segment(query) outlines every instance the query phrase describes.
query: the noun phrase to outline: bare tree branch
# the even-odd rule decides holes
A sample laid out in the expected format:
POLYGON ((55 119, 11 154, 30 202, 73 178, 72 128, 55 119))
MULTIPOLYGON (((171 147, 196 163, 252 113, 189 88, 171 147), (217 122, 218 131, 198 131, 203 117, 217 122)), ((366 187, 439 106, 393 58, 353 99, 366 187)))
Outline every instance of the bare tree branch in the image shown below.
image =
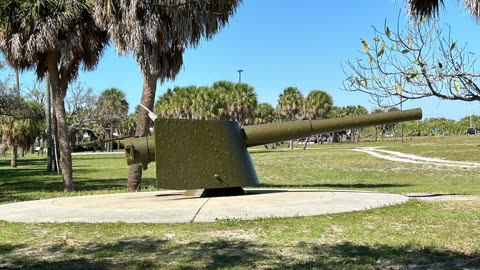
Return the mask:
POLYGON ((344 90, 363 92, 369 94, 374 102, 382 107, 396 106, 403 100, 411 100, 434 96, 447 100, 480 101, 480 90, 479 83, 480 73, 476 73, 475 68, 477 59, 474 53, 467 51, 466 45, 460 46, 451 38, 449 26, 445 30, 438 27, 436 20, 430 23, 423 21, 408 23, 405 28, 400 27, 399 21, 395 31, 391 30, 385 21, 383 29, 373 28, 375 35, 372 41, 362 39, 362 57, 352 61, 347 61, 343 69, 348 78, 344 82, 344 90))

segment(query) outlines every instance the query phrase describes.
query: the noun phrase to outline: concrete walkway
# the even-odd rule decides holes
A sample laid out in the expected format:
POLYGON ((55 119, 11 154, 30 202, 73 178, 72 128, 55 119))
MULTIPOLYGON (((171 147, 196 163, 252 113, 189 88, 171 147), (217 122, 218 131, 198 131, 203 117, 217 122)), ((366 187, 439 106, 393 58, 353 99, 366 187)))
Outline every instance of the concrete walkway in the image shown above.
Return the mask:
POLYGON ((204 198, 196 198, 183 196, 181 191, 165 191, 100 195, 68 197, 23 202, 0 205, 0 220, 15 222, 84 222, 88 223, 117 222, 138 223, 142 222, 153 223, 175 223, 210 222, 220 219, 253 219, 261 217, 279 217, 310 216, 363 210, 406 202, 408 197, 400 195, 371 192, 351 191, 264 189, 249 189, 248 195, 240 196, 204 198))

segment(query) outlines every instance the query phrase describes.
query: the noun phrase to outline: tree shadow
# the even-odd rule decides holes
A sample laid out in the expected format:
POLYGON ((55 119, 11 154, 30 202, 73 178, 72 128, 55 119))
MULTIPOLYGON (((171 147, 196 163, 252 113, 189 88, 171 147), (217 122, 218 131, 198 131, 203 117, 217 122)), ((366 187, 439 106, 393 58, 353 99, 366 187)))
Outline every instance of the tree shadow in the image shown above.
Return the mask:
MULTIPOLYGON (((73 245, 64 243, 54 245, 45 249, 38 256, 22 255, 20 251, 9 256, 7 268, 38 269, 186 269, 222 269, 226 268, 245 269, 383 269, 476 269, 480 266, 480 253, 468 254, 442 249, 422 248, 414 246, 407 246, 395 247, 384 245, 363 245, 347 242, 332 244, 321 244, 300 242, 292 245, 285 245, 261 243, 254 241, 226 239, 214 239, 210 241, 175 242, 171 240, 148 238, 125 239, 112 243, 97 243, 93 242, 73 245), (46 261, 45 256, 51 258, 46 261)), ((14 252, 17 247, 13 246, 10 250, 14 252)))
POLYGON ((256 187, 265 188, 318 188, 341 189, 369 189, 388 188, 392 188, 407 187, 412 185, 406 184, 385 184, 387 183, 379 184, 309 184, 293 185, 271 184, 262 183, 256 187))
POLYGON ((14 245, 4 244, 0 244, 0 255, 8 254, 9 253, 13 251, 18 249, 25 248, 26 246, 22 244, 20 245, 14 245))
MULTIPOLYGON (((63 183, 58 179, 36 181, 27 178, 23 179, 15 178, 16 179, 2 180, 0 182, 0 203, 5 202, 23 201, 35 199, 42 195, 48 197, 48 193, 61 193, 63 190, 63 183)), ((79 195, 79 193, 100 191, 117 190, 126 190, 126 186, 127 180, 124 178, 100 179, 84 179, 78 178, 75 182, 75 192, 66 194, 65 192, 64 196, 74 196, 79 195)), ((142 187, 154 186, 156 180, 152 178, 142 179, 142 187)))

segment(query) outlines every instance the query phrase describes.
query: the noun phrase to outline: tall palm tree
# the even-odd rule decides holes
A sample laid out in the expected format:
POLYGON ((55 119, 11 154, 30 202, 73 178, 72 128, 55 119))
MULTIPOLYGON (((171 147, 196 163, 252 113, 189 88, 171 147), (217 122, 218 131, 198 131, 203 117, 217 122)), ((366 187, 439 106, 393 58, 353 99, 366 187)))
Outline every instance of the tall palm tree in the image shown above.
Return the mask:
MULTIPOLYGON (((325 117, 330 111, 333 105, 333 98, 329 94, 324 91, 320 90, 312 90, 305 99, 303 113, 304 111, 304 117, 310 120, 317 119, 321 119, 325 117)), ((306 137, 303 149, 305 150, 307 146, 308 140, 306 137)), ((318 135, 317 140, 318 142, 318 135)))
MULTIPOLYGON (((364 115, 368 114, 368 110, 363 106, 359 105, 355 106, 354 105, 350 105, 345 107, 346 116, 353 116, 364 115)), ((359 138, 359 130, 353 129, 351 129, 350 131, 351 137, 350 135, 351 141, 352 142, 358 142, 359 138)))
MULTIPOLYGON (((277 109, 278 113, 282 118, 292 121, 296 119, 301 118, 304 98, 300 91, 295 87, 287 87, 280 95, 278 101, 277 109)), ((291 140, 289 144, 290 149, 293 149, 293 140, 291 140)))
POLYGON ((236 83, 238 84, 233 84, 233 88, 228 90, 225 94, 226 105, 229 116, 229 120, 238 122, 241 125, 248 124, 247 121, 251 119, 256 108, 258 103, 257 100, 257 96, 253 87, 245 83, 236 83))
MULTIPOLYGON (((119 1, 103 0, 96 0, 96 19, 108 32, 120 54, 133 54, 142 72, 144 80, 141 101, 149 110, 153 110, 157 81, 175 78, 183 64, 183 52, 187 46, 195 46, 204 38, 209 39, 224 26, 242 0, 185 1, 181 0, 158 1, 126 0, 119 1)), ((142 170, 141 165, 134 165, 129 168, 128 191, 140 191, 142 170)), ((147 113, 144 109, 138 116, 136 136, 147 136, 150 124, 147 113)))
POLYGON ((79 0, 75 1, 67 0, 17 0, 13 1, 0 1, 0 49, 9 65, 20 70, 35 69, 37 78, 42 79, 48 73, 52 89, 53 103, 58 130, 58 139, 60 151, 60 160, 64 185, 64 192, 73 191, 72 163, 64 101, 69 83, 76 78, 80 67, 90 70, 95 67, 108 41, 107 33, 96 26, 92 16, 92 6, 90 0, 79 0))
MULTIPOLYGON (((444 5, 443 0, 408 0, 408 4, 409 12, 416 19, 425 17, 426 18, 434 17, 438 15, 439 8, 444 5)), ((464 4, 466 8, 476 19, 480 19, 480 2, 477 0, 463 0, 464 4)))
POLYGON ((301 118, 301 114, 303 105, 303 100, 304 100, 303 96, 299 90, 295 87, 287 87, 279 96, 277 108, 279 115, 288 120, 292 121, 296 119, 301 118))
POLYGON ((305 99, 304 106, 304 113, 306 118, 311 119, 321 119, 325 117, 330 111, 333 105, 333 98, 329 94, 324 91, 320 90, 312 90, 305 99))

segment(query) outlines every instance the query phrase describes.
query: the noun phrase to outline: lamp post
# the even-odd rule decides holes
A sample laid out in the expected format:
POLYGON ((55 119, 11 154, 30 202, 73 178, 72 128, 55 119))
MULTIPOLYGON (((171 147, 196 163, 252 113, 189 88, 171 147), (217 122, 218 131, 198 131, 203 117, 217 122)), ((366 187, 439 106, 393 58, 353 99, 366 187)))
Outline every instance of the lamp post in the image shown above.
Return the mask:
POLYGON ((240 69, 236 71, 239 73, 239 83, 241 83, 241 74, 243 71, 243 69, 240 69))

